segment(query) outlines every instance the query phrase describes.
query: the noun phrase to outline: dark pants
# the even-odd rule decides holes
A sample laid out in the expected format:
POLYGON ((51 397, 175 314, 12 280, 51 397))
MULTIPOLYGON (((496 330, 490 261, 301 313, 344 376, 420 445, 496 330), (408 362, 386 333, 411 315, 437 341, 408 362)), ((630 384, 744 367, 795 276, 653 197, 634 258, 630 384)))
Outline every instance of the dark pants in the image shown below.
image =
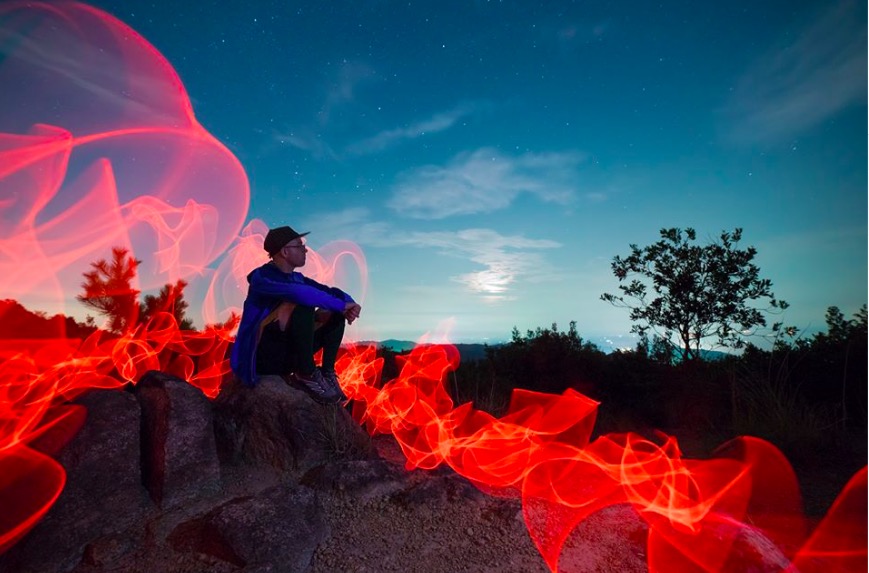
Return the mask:
POLYGON ((256 372, 261 375, 284 375, 293 372, 308 376, 315 369, 314 354, 322 348, 322 370, 327 371, 334 370, 338 351, 344 334, 345 322, 343 315, 337 313, 315 312, 315 308, 289 304, 281 307, 285 314, 289 311, 289 316, 278 317, 275 312, 265 321, 258 346, 256 361, 256 372))

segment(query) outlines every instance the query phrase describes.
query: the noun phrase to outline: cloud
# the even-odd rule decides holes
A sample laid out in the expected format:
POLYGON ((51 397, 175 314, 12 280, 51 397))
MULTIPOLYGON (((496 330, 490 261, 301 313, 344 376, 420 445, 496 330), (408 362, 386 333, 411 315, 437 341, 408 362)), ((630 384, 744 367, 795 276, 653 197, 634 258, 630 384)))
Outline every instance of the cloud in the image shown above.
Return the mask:
POLYGON ((325 241, 338 240, 349 240, 364 246, 387 247, 392 245, 390 236, 394 233, 388 223, 380 221, 371 221, 369 208, 358 207, 332 212, 322 213, 308 219, 305 224, 325 241))
POLYGON ((318 114, 319 123, 324 126, 329 123, 335 109, 349 104, 354 101, 356 88, 362 82, 375 76, 374 70, 366 64, 358 62, 344 62, 339 71, 337 79, 330 85, 325 101, 318 114))
POLYGON ((337 155, 330 145, 321 138, 320 136, 303 130, 303 133, 289 132, 291 133, 275 133, 273 136, 274 141, 282 145, 287 144, 300 150, 308 152, 316 159, 328 158, 333 159, 337 159, 337 155))
POLYGON ((387 206, 403 216, 424 219, 440 219, 452 216, 490 212, 507 208, 520 193, 531 193, 543 201, 569 205, 575 198, 578 177, 577 168, 584 159, 582 154, 575 152, 547 153, 527 153, 517 157, 506 156, 491 148, 485 148, 458 155, 445 166, 427 165, 399 175, 387 206))
POLYGON ((400 143, 404 141, 447 130, 453 126, 458 120, 471 114, 475 109, 471 106, 461 106, 446 112, 438 113, 430 117, 407 126, 383 131, 375 135, 348 146, 347 151, 352 154, 361 155, 377 152, 400 143))
POLYGON ((611 26, 611 22, 607 20, 589 21, 562 21, 559 17, 557 21, 539 27, 544 39, 555 38, 561 48, 572 50, 583 45, 602 40, 611 26))
POLYGON ((455 231, 411 232, 400 230, 385 222, 370 220, 371 212, 365 208, 353 208, 334 213, 322 214, 307 222, 306 228, 328 230, 329 236, 324 240, 347 239, 366 247, 389 248, 407 247, 433 250, 444 256, 466 260, 478 266, 479 270, 448 277, 453 281, 463 285, 469 292, 481 296, 484 301, 493 302, 513 300, 512 290, 518 281, 538 282, 558 279, 562 275, 548 263, 542 255, 542 251, 559 248, 561 244, 553 240, 528 238, 521 235, 503 235, 492 229, 472 228, 455 231))
POLYGON ((803 132, 853 104, 866 101, 867 61, 865 16, 861 17, 856 1, 844 0, 831 7, 804 30, 792 43, 770 51, 755 62, 739 81, 725 112, 733 120, 728 135, 734 141, 748 143, 779 141, 803 132))
MULTIPOLYGON (((290 146, 308 153, 316 159, 340 160, 340 147, 331 145, 328 141, 329 137, 342 126, 355 103, 357 89, 360 84, 376 76, 375 71, 365 63, 355 62, 344 62, 336 73, 332 72, 327 80, 323 102, 316 114, 316 118, 302 125, 291 126, 272 133, 272 141, 279 146, 290 146)), ((274 145, 268 145, 268 150, 274 149, 274 145)))
MULTIPOLYGON (((459 106, 446 112, 442 112, 404 127, 386 130, 336 150, 323 139, 321 125, 316 132, 305 128, 286 133, 275 133, 273 137, 278 144, 287 144, 309 153, 317 159, 325 158, 338 160, 349 155, 359 156, 372 154, 401 144, 406 141, 448 130, 463 118, 467 117, 484 107, 480 104, 459 106)), ((335 88, 335 92, 326 99, 330 100, 323 106, 323 110, 337 108, 342 101, 351 98, 352 88, 348 86, 343 88, 335 88)), ((319 118, 321 122, 331 114, 321 111, 319 118)))
POLYGON ((509 292, 514 283, 520 278, 543 280, 554 272, 537 251, 561 247, 560 243, 543 239, 531 239, 518 235, 507 236, 490 229, 471 228, 453 232, 414 232, 401 237, 400 243, 421 248, 433 248, 448 256, 464 257, 484 268, 480 270, 451 277, 455 281, 462 284, 473 293, 482 295, 485 301, 494 302, 514 299, 509 292))

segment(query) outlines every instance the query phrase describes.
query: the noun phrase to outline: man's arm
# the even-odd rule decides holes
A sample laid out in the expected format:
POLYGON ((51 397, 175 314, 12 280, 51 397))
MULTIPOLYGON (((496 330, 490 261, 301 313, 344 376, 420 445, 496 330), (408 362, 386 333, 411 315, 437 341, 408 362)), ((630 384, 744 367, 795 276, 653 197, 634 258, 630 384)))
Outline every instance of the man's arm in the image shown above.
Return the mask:
POLYGON ((296 276, 300 276, 305 283, 306 284, 341 299, 346 302, 355 302, 351 296, 342 290, 336 287, 331 287, 320 283, 301 274, 297 274, 296 276))
POLYGON ((271 277, 268 273, 259 271, 251 274, 250 285, 251 291, 259 295, 276 297, 307 306, 323 308, 336 312, 344 313, 348 304, 354 301, 341 290, 328 287, 305 277, 304 282, 282 277, 271 277), (339 293, 344 296, 335 296, 339 293))

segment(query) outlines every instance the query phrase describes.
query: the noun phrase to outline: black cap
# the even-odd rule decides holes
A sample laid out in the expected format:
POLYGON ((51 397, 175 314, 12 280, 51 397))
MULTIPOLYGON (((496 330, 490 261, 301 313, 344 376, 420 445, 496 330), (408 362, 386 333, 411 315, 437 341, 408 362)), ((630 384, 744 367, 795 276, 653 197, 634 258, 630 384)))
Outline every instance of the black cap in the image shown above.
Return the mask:
POLYGON ((306 236, 310 232, 299 233, 287 225, 273 229, 269 229, 264 241, 264 248, 271 257, 288 243, 294 239, 306 236))

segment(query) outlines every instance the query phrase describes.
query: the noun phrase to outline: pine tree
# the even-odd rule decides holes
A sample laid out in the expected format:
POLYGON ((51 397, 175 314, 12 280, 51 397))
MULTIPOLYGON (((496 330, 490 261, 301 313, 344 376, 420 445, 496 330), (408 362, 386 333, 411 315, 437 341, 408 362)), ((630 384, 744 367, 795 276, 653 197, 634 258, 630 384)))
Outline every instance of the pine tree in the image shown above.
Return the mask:
POLYGON ((140 319, 142 323, 154 317, 157 313, 166 312, 173 316, 181 330, 193 330, 193 322, 185 316, 186 310, 190 305, 185 301, 183 292, 188 283, 183 280, 179 280, 174 284, 165 284, 157 295, 146 295, 143 303, 140 308, 140 319))
POLYGON ((140 261, 131 256, 125 247, 113 247, 111 261, 104 259, 91 263, 92 270, 83 273, 85 281, 82 285, 84 293, 76 297, 78 301, 95 310, 109 319, 108 329, 113 332, 119 334, 132 330, 138 322, 139 306, 137 299, 140 292, 132 286, 140 261))

